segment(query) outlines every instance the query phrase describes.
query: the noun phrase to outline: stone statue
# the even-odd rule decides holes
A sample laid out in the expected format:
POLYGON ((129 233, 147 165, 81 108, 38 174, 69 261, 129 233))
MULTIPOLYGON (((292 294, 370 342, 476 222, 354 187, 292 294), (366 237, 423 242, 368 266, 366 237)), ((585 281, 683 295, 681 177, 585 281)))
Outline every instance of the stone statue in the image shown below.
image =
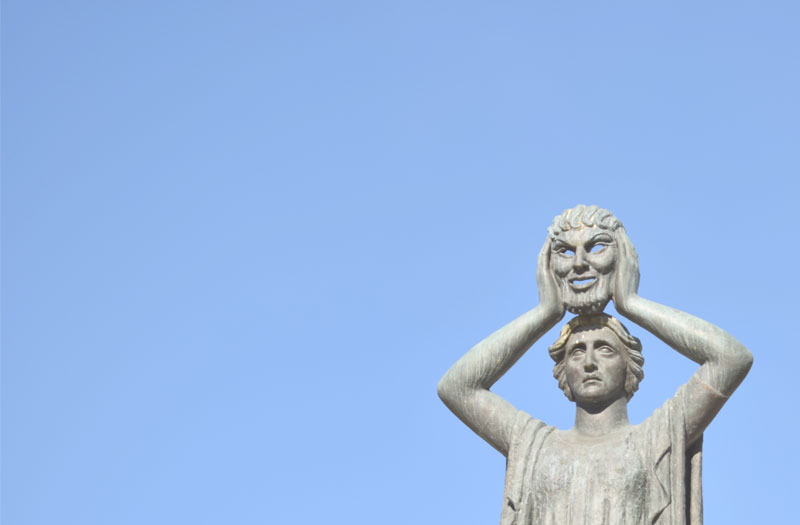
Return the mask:
POLYGON ((539 305, 478 343, 448 371, 438 385, 439 396, 457 417, 507 458, 506 481, 500 525, 668 525, 702 524, 702 503, 700 481, 702 433, 746 375, 752 365, 752 353, 729 334, 704 320, 638 296, 638 258, 621 222, 606 209, 580 205, 555 218, 539 256, 537 275, 539 305), (549 349, 559 387, 576 406, 575 424, 570 430, 558 430, 518 409, 489 390, 541 336, 561 320, 566 310, 579 315, 564 325, 559 338, 549 349), (619 313, 700 366, 687 383, 640 425, 630 425, 626 407, 644 376, 641 343, 615 318, 601 312, 612 299, 619 313))

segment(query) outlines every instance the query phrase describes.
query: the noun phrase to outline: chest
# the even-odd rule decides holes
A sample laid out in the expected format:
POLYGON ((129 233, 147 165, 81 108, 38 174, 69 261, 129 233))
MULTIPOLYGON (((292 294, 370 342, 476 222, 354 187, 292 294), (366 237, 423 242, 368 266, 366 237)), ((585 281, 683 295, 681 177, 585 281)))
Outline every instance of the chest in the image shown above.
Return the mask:
POLYGON ((592 440, 582 440, 568 439, 556 432, 545 441, 539 454, 533 471, 532 496, 535 501, 536 514, 562 516, 557 523, 641 523, 644 514, 648 480, 644 448, 634 431, 592 440))
POLYGON ((644 450, 633 432, 596 440, 572 440, 563 438, 557 433, 551 436, 544 443, 536 465, 535 478, 541 485, 562 488, 578 479, 583 480, 589 479, 597 481, 601 485, 608 485, 612 487, 622 487, 639 484, 646 476, 644 450))

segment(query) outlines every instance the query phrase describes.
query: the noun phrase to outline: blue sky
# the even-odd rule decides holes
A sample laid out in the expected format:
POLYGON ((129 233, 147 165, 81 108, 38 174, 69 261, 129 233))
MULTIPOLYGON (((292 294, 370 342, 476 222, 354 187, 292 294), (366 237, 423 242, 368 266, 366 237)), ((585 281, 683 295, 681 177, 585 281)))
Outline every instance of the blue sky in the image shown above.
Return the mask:
MULTIPOLYGON (((435 395, 436 381, 455 360, 480 339, 536 304, 535 260, 553 216, 580 202, 608 207, 623 221, 640 255, 641 295, 715 322, 745 343, 756 356, 750 375, 705 434, 704 483, 707 524, 788 523, 794 519, 798 469, 796 403, 800 359, 789 327, 797 325, 797 177, 800 169, 800 9, 795 2, 306 2, 50 2, 8 0, 2 10, 2 522, 9 525, 49 524, 484 523, 498 522, 505 460, 448 412, 435 395)), ((556 338, 553 330, 495 388, 517 406, 558 427, 570 427, 574 409, 557 388, 545 348, 556 338)), ((632 421, 641 422, 690 376, 695 366, 635 326, 628 327, 644 341, 645 379, 629 407, 632 421)))

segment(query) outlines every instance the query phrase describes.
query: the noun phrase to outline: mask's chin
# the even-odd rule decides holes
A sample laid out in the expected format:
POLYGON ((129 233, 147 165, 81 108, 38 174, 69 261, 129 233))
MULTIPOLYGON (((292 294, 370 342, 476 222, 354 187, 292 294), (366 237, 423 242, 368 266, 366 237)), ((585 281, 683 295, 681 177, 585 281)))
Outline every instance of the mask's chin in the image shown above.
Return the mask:
POLYGON ((611 295, 607 280, 601 278, 596 284, 587 290, 578 292, 572 290, 566 280, 563 281, 562 289, 565 306, 568 311, 577 315, 583 315, 599 313, 603 311, 611 299, 611 295))
POLYGON ((611 298, 602 299, 593 301, 579 302, 574 302, 566 306, 566 309, 570 312, 577 315, 584 315, 600 313, 604 310, 611 298))

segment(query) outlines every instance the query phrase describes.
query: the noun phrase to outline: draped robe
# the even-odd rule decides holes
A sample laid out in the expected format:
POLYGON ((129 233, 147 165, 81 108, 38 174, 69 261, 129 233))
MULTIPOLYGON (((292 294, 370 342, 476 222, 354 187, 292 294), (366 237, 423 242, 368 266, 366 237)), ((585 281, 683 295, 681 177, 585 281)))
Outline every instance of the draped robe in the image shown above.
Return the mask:
MULTIPOLYGON (((518 412, 513 426, 507 463, 504 501, 500 525, 702 525, 701 461, 702 435, 687 446, 687 407, 702 406, 704 410, 700 422, 704 427, 718 411, 727 398, 693 376, 676 394, 641 424, 623 429, 614 435, 578 441, 522 411, 518 412), (552 461, 554 450, 563 455, 564 461, 552 461)), ((688 425, 698 425, 697 421, 689 420, 688 425)))

